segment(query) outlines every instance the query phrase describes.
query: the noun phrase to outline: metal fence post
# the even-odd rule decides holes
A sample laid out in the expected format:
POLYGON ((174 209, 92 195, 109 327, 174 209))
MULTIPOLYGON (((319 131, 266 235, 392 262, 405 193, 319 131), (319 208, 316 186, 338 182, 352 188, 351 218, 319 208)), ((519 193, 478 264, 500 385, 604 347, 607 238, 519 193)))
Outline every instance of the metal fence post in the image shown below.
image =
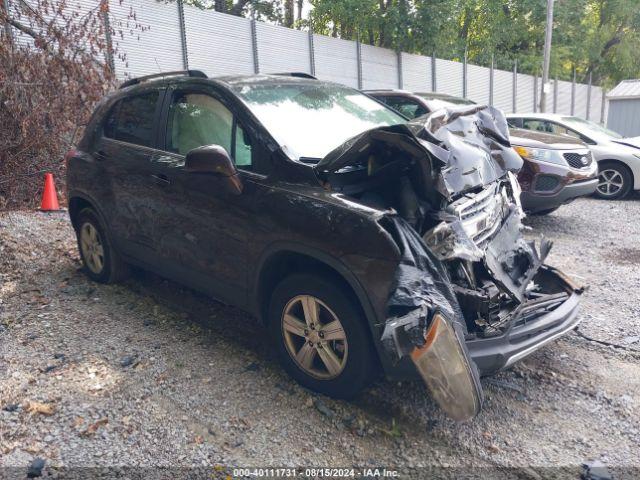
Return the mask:
POLYGON ((253 57, 254 69, 254 73, 257 74, 259 73, 259 62, 258 51, 257 32, 257 28, 255 18, 250 21, 251 32, 252 44, 253 57))
POLYGON ((492 53, 491 57, 491 61, 489 75, 489 105, 493 106, 494 94, 494 56, 492 53))
POLYGON ((436 59, 435 52, 433 52, 431 58, 431 87, 433 92, 437 92, 436 69, 436 59))
POLYGON ((533 99, 533 109, 534 113, 536 113, 538 108, 538 78, 537 73, 534 77, 533 99))
POLYGON ((105 54, 106 58, 107 64, 112 73, 116 74, 113 52, 113 46, 109 16, 109 9, 102 12, 103 25, 105 30, 106 52, 105 54))
POLYGON ((576 84, 576 71, 574 66, 573 71, 573 73, 571 89, 571 105, 570 112, 572 116, 575 114, 575 106, 576 84))
POLYGON ((601 124, 605 124, 605 119, 606 99, 606 93, 604 89, 602 89, 602 99, 601 103, 600 122, 601 124))
POLYGON ((398 87, 399 89, 403 89, 403 68, 402 57, 402 53, 401 51, 397 51, 397 69, 398 87))
POLYGON ((189 70, 186 31, 184 13, 184 9, 183 0, 177 0, 178 13, 180 33, 181 37, 182 57, 183 66, 184 70, 189 70))
POLYGON ((591 99, 592 79, 592 74, 590 71, 589 76, 587 94, 586 116, 587 121, 588 120, 590 119, 591 103, 591 99))
POLYGON ((467 53, 465 49, 465 52, 463 60, 462 82, 463 88, 463 98, 467 98, 468 94, 468 87, 467 83, 468 79, 467 64, 467 53))
POLYGON ((311 27, 310 26, 308 33, 309 53, 310 59, 309 57, 310 63, 310 71, 311 75, 315 76, 315 61, 314 42, 313 31, 311 27))
POLYGON ((554 81, 554 85, 553 104, 553 113, 557 113, 557 109, 558 91, 558 78, 556 77, 554 81))
POLYGON ((357 65, 357 71, 358 89, 363 89, 363 80, 362 63, 362 59, 361 44, 359 34, 356 43, 356 47, 357 59, 356 57, 357 65))
POLYGON ((517 59, 515 59, 514 62, 513 70, 512 87, 512 109, 513 113, 516 113, 517 109, 517 59))

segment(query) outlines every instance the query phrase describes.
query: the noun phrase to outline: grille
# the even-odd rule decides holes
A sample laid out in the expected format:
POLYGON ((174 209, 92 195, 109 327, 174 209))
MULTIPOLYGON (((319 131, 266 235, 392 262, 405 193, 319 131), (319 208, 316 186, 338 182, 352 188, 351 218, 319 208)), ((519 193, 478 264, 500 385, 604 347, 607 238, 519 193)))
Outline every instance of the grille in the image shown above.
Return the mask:
POLYGON ((564 157, 568 164, 573 168, 580 169, 589 167, 592 161, 592 156, 590 152, 584 154, 576 153, 563 153, 564 157))
POLYGON ((558 178, 554 176, 544 175, 540 175, 537 179, 535 185, 535 190, 540 192, 544 192, 553 191, 560 183, 558 178))
POLYGON ((507 195, 503 188, 498 188, 498 186, 491 186, 463 202, 458 202, 454 207, 454 211, 460 219, 464 230, 479 248, 484 248, 489 242, 501 225, 508 204, 507 195))
POLYGON ((428 247, 442 260, 448 260, 457 256, 458 246, 469 251, 469 246, 464 239, 465 234, 479 250, 484 250, 499 230, 504 219, 510 211, 509 207, 511 198, 508 188, 496 182, 477 193, 469 193, 455 201, 446 208, 447 218, 435 227, 425 233, 424 240, 428 247), (457 231, 458 225, 462 227, 463 232, 457 231), (459 224, 453 222, 459 218, 459 224))

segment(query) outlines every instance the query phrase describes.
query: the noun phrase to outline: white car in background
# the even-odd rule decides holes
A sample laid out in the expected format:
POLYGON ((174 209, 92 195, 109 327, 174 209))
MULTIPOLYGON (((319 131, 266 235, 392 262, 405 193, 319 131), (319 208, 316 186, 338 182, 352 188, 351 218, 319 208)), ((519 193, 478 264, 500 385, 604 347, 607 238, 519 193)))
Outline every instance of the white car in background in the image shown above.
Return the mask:
POLYGON ((599 197, 607 199, 619 199, 625 197, 632 190, 640 190, 640 141, 637 137, 633 138, 626 138, 593 122, 576 117, 557 114, 538 113, 522 114, 507 114, 508 124, 513 127, 571 136, 579 139, 588 145, 599 168, 599 181, 596 193, 599 197))

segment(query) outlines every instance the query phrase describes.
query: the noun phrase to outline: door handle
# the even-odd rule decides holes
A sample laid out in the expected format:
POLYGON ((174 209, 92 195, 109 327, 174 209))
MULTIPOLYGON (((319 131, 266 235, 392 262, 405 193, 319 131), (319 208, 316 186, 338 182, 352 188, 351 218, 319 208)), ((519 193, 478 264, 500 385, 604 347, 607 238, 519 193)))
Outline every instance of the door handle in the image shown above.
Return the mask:
POLYGON ((166 175, 162 174, 151 174, 151 176, 154 180, 155 183, 162 186, 170 185, 170 181, 166 175))

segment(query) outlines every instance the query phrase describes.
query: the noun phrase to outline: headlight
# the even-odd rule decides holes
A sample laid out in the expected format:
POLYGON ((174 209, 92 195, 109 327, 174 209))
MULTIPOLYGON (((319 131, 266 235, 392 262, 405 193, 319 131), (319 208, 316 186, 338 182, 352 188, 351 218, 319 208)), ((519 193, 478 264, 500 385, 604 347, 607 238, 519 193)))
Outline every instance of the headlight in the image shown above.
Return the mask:
POLYGON ((560 151, 554 150, 533 148, 520 146, 513 146, 514 150, 524 159, 534 161, 539 161, 561 165, 566 166, 567 164, 560 151))

